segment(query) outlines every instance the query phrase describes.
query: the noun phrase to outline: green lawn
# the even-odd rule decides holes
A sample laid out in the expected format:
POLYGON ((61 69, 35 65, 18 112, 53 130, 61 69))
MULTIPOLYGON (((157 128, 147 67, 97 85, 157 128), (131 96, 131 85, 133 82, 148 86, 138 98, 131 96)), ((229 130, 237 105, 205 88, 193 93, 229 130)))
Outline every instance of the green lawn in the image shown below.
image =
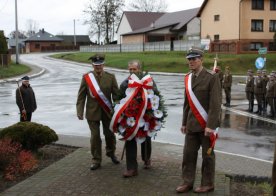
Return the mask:
POLYGON ((22 64, 18 64, 12 63, 7 67, 1 67, 0 65, 0 79, 6 78, 14 76, 23 74, 29 72, 31 69, 27 66, 22 64))
MULTIPOLYGON (((184 73, 188 72, 187 62, 185 58, 185 52, 130 52, 128 53, 105 53, 106 57, 106 66, 111 67, 126 69, 127 67, 127 62, 134 59, 138 59, 142 62, 143 66, 143 70, 148 71, 168 72, 179 73, 184 73)), ((225 66, 230 66, 231 72, 238 75, 244 75, 248 69, 252 69, 256 71, 255 64, 255 59, 260 56, 256 53, 257 54, 242 54, 238 55, 232 54, 219 54, 218 57, 219 58, 218 65, 224 70, 225 66)), ((80 62, 89 63, 88 58, 95 53, 76 53, 58 54, 52 57, 59 58, 80 62)), ((267 59, 266 68, 269 72, 276 69, 276 54, 267 54, 266 57, 267 59)), ((204 67, 209 68, 213 66, 215 54, 210 54, 206 53, 204 56, 204 67)))

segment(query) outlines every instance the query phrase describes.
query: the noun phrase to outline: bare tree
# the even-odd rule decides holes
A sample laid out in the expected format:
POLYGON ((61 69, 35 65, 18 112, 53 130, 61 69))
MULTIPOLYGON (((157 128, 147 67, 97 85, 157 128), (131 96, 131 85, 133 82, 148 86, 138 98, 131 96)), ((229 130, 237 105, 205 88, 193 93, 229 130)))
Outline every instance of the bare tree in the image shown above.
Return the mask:
POLYGON ((165 0, 153 0, 155 1, 149 0, 131 0, 131 1, 128 6, 128 9, 131 10, 137 11, 152 12, 164 12, 166 11, 168 6, 165 0))
MULTIPOLYGON (((21 30, 18 30, 18 38, 21 39, 26 39, 27 37, 26 32, 21 30)), ((15 39, 16 37, 16 31, 12 31, 12 33, 11 31, 8 37, 12 39, 15 39)))
POLYGON ((37 31, 39 24, 38 26, 38 22, 34 21, 36 20, 28 19, 26 22, 27 36, 29 37, 35 34, 37 31))
POLYGON ((85 21, 85 24, 89 24, 90 26, 90 31, 92 35, 97 35, 98 39, 98 43, 100 43, 100 39, 103 35, 105 42, 105 43, 109 43, 112 38, 112 32, 115 32, 115 28, 117 27, 122 11, 121 9, 124 5, 124 0, 90 0, 90 2, 87 8, 84 12, 89 15, 89 19, 85 21))

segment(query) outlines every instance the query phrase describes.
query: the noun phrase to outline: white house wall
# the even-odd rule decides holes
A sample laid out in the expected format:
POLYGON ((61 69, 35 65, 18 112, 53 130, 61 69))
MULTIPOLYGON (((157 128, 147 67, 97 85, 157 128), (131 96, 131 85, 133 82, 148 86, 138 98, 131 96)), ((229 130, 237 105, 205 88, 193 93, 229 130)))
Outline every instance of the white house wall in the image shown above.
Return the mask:
POLYGON ((123 34, 127 33, 132 32, 131 26, 130 25, 124 13, 123 15, 120 26, 119 27, 117 33, 117 40, 118 42, 116 43, 120 44, 121 42, 121 40, 120 35, 123 34))
POLYGON ((188 40, 190 36, 193 40, 194 39, 197 37, 199 40, 200 38, 200 19, 198 18, 193 18, 187 25, 187 30, 186 35, 188 38, 188 40))

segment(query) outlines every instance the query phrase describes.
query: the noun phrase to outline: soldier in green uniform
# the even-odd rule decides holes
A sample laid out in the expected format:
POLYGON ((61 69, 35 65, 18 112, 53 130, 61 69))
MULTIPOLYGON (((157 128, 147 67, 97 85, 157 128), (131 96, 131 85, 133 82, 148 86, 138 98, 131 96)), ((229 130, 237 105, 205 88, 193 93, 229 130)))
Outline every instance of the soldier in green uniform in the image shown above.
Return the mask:
MULTIPOLYGON (((262 70, 262 77, 264 81, 265 85, 267 87, 267 82, 268 84, 269 78, 267 75, 267 74, 266 70, 262 70)), ((264 96, 263 103, 263 110, 265 114, 267 110, 267 106, 268 102, 266 98, 266 96, 264 96)), ((266 87, 265 89, 264 90, 264 95, 266 95, 267 88, 266 87)))
POLYGON ((264 95, 265 95, 264 93, 266 88, 265 83, 265 82, 262 77, 262 73, 261 70, 258 70, 257 73, 257 75, 254 81, 254 94, 257 101, 258 106, 258 110, 253 113, 255 113, 261 115, 263 111, 263 105, 264 95))
POLYGON ((274 117, 275 115, 274 100, 274 96, 276 85, 275 81, 274 74, 270 74, 269 80, 267 84, 266 97, 266 99, 270 107, 270 112, 269 117, 274 117))
POLYGON ((225 92, 226 100, 226 104, 225 102, 224 106, 229 107, 230 107, 231 98, 231 94, 232 78, 232 73, 231 75, 229 67, 228 65, 225 69, 225 73, 223 77, 223 87, 225 92))
POLYGON ((210 154, 206 154, 210 145, 210 136, 219 125, 220 121, 221 103, 221 88, 219 76, 212 71, 206 70, 203 66, 203 51, 198 48, 191 48, 186 57, 191 71, 185 77, 185 100, 183 108, 183 118, 181 131, 185 136, 185 142, 182 166, 182 175, 183 181, 181 185, 176 188, 177 193, 185 193, 193 189, 193 186, 195 179, 198 151, 202 146, 202 176, 201 185, 193 191, 197 193, 206 193, 214 190, 215 164, 215 155, 213 149, 210 154), (196 112, 202 112, 206 114, 207 118, 199 118, 196 112), (200 120, 204 119, 204 121, 200 120))
POLYGON ((119 92, 118 85, 116 79, 114 75, 105 71, 104 70, 104 55, 96 54, 89 59, 91 59, 94 70, 84 75, 81 82, 79 90, 78 95, 76 106, 77 112, 77 117, 82 121, 84 117, 84 108, 86 103, 86 112, 85 116, 89 125, 91 133, 91 137, 90 142, 91 146, 92 162, 90 169, 94 170, 98 169, 101 165, 102 157, 102 152, 100 132, 100 122, 102 122, 106 145, 106 155, 111 158, 112 162, 115 164, 119 163, 115 155, 116 143, 116 139, 114 133, 110 131, 109 126, 112 114, 112 108, 110 107, 112 103, 111 98, 112 96, 113 101, 117 101, 119 92), (96 89, 95 91, 92 89, 96 89))
POLYGON ((246 87, 245 86, 246 98, 248 99, 249 105, 248 110, 249 112, 253 112, 254 102, 254 79, 253 72, 250 68, 247 72, 246 87))

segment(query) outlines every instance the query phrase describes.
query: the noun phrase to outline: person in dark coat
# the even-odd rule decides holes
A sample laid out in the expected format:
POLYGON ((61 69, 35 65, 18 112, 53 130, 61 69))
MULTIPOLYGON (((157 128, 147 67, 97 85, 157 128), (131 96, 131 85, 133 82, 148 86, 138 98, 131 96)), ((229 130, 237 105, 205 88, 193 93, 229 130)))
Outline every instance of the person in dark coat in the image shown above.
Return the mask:
POLYGON ((177 193, 185 193, 190 191, 193 187, 195 180, 198 151, 202 146, 202 177, 200 186, 194 189, 194 192, 199 193, 206 193, 214 190, 215 164, 215 155, 213 150, 208 153, 208 149, 211 147, 210 135, 214 134, 214 130, 217 129, 220 123, 221 101, 221 84, 219 79, 219 75, 212 71, 206 70, 203 66, 203 51, 198 48, 191 48, 186 57, 191 71, 185 77, 185 100, 183 108, 183 118, 181 131, 185 136, 185 142, 183 154, 182 169, 182 177, 183 181, 181 185, 176 188, 177 193))
POLYGON ((23 76, 25 77, 21 78, 22 82, 22 85, 18 88, 16 90, 16 103, 19 109, 20 113, 20 121, 22 122, 27 121, 31 121, 32 115, 33 112, 37 109, 37 105, 34 91, 30 85, 29 80, 30 78, 27 76, 23 76))
MULTIPOLYGON (((123 176, 127 178, 128 177, 130 177, 138 175, 137 151, 137 143, 135 138, 131 139, 133 140, 128 141, 127 140, 125 144, 126 152, 126 159, 127 169, 124 171, 123 176)), ((147 136, 145 141, 141 144, 141 153, 142 159, 144 162, 144 169, 150 169, 151 167, 151 154, 152 148, 151 141, 151 137, 147 136)), ((143 77, 143 73, 141 71, 141 64, 139 60, 133 60, 128 63, 128 69, 130 73, 130 75, 132 74, 136 74, 140 79, 143 77)), ((121 83, 120 88, 120 99, 124 98, 125 96, 125 92, 128 87, 128 84, 129 78, 127 78, 121 83)), ((158 91, 155 83, 153 81, 153 90, 154 92, 158 91)))

